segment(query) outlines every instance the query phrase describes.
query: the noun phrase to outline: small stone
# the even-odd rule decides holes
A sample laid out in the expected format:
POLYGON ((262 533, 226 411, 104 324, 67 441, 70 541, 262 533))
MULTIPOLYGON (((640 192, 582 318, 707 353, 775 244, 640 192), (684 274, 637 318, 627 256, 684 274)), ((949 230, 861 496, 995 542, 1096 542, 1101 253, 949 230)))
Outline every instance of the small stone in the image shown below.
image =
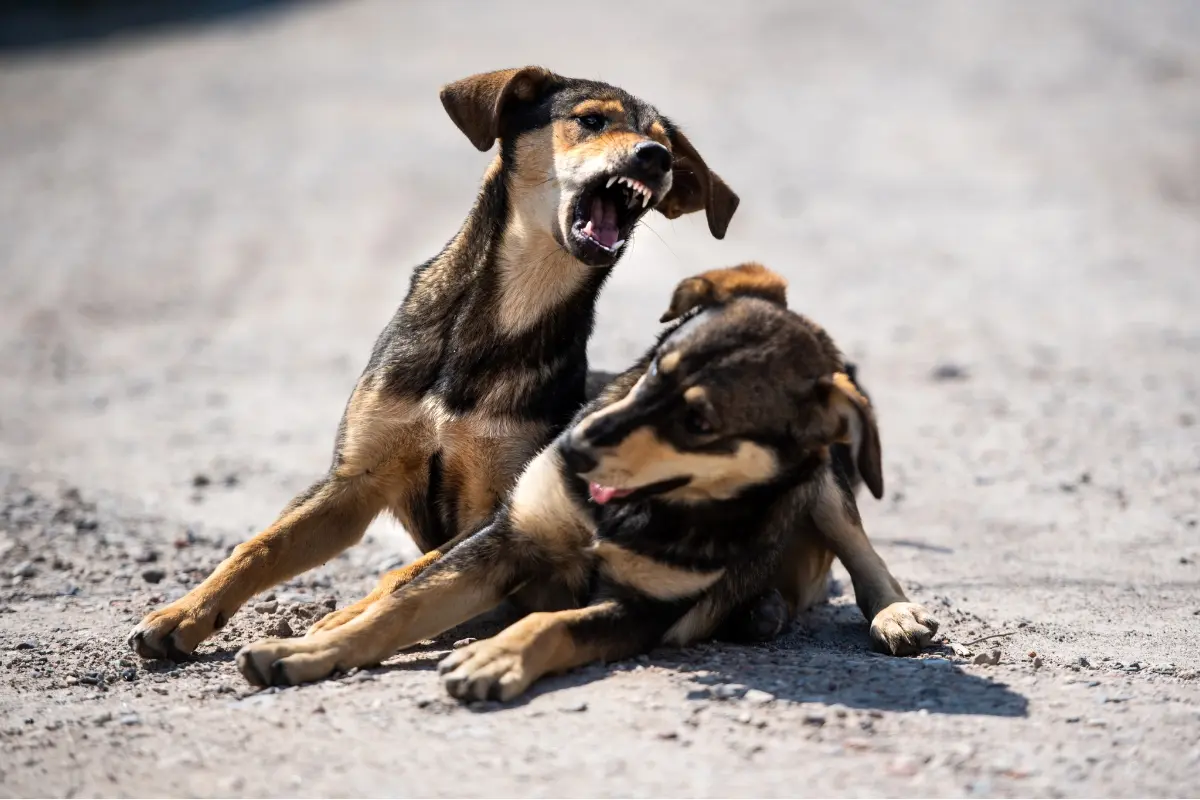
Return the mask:
POLYGON ((33 650, 37 648, 36 642, 29 640, 25 640, 16 644, 14 649, 19 650, 33 650))
POLYGON ((1037 656, 1037 652, 1035 650, 1032 650, 1028 651, 1027 656, 1029 659, 1033 659, 1037 656))
POLYGON ((24 561, 17 565, 12 571, 11 576, 21 578, 33 578, 36 574, 36 569, 32 561, 24 561))
POLYGON ((584 701, 574 701, 561 706, 559 710, 563 712, 574 713, 585 712, 588 708, 588 704, 584 701))
POLYGON ((1000 659, 999 655, 999 651, 993 651, 990 653, 981 653, 976 655, 972 660, 972 664, 977 665, 994 665, 998 664, 1000 659))
POLYGON ((212 482, 210 477, 203 473, 198 473, 193 476, 192 483, 193 487, 198 488, 204 488, 209 486, 212 482))
POLYGON ((818 727, 823 727, 826 723, 826 718, 825 714, 818 712, 810 712, 805 715, 803 719, 803 724, 818 727))
POLYGON ((951 643, 950 646, 955 656, 962 658, 968 658, 974 653, 969 647, 960 643, 951 643))
POLYGON ((159 553, 152 549, 145 549, 136 554, 134 557, 135 562, 140 563, 153 563, 158 561, 159 553))
POLYGON ((1182 680, 1193 680, 1200 676, 1200 672, 1196 670, 1184 670, 1176 673, 1176 676, 1182 680))
POLYGON ((967 369, 960 365, 950 362, 945 362, 936 366, 931 373, 931 378, 935 381, 940 382, 964 380, 968 377, 967 369))
POLYGON ((657 738, 664 740, 673 740, 678 738, 678 732, 671 730, 666 730, 656 733, 657 738))
POLYGON ((75 676, 67 676, 64 680, 67 686, 71 686, 78 685, 80 682, 79 678, 75 676))
POLYGON ((1174 675, 1178 668, 1173 664, 1165 663, 1167 664, 1155 664, 1150 666, 1149 671, 1156 674, 1169 675, 1174 675))
POLYGON ((1077 658, 1076 663, 1079 667, 1085 668, 1089 668, 1092 666, 1089 660, 1086 656, 1081 655, 1077 658))
POLYGON ((140 725, 140 717, 135 713, 129 713, 121 716, 118 720, 119 724, 126 726, 140 725))
POLYGON ((776 700, 775 695, 768 692, 753 688, 747 690, 743 696, 743 699, 750 704, 759 705, 763 705, 771 703, 776 700))
POLYGON ((150 568, 142 571, 142 577, 147 583, 156 584, 162 581, 166 575, 165 570, 158 568, 150 568))
POLYGON ((1142 667, 1140 663, 1136 661, 1129 663, 1125 670, 1132 672, 1136 672, 1141 671, 1142 667))
POLYGON ((1096 728, 1107 728, 1107 723, 1105 720, 1092 718, 1094 719, 1088 719, 1086 723, 1087 727, 1096 728))
POLYGON ((121 679, 126 682, 131 682, 137 679, 137 671, 133 668, 127 668, 121 671, 121 679))
POLYGON ((1065 723, 1072 724, 1078 723, 1081 721, 1081 717, 1077 716, 1070 716, 1065 719, 1065 723))
POLYGON ((728 684, 718 684, 712 688, 712 695, 718 699, 723 700, 728 700, 735 699, 742 696, 748 690, 743 684, 730 683, 728 684))
POLYGON ((263 615, 275 613, 279 607, 279 602, 273 600, 259 603, 254 606, 254 610, 258 613, 263 615))
POLYGON ((92 720, 93 724, 100 725, 106 724, 112 720, 113 716, 111 712, 104 712, 95 716, 92 720))
POLYGON ((1034 656, 1032 660, 1032 665, 1036 670, 1042 667, 1044 662, 1041 656, 1034 656))
POLYGON ((736 717, 736 721, 742 724, 751 724, 753 717, 749 711, 743 711, 736 717))
POLYGON ((288 638, 293 636, 294 632, 291 626, 288 622, 286 618, 279 618, 267 631, 268 635, 279 638, 288 638))
POLYGON ((467 646, 477 641, 477 639, 472 637, 468 637, 455 641, 452 646, 453 649, 459 649, 467 646))

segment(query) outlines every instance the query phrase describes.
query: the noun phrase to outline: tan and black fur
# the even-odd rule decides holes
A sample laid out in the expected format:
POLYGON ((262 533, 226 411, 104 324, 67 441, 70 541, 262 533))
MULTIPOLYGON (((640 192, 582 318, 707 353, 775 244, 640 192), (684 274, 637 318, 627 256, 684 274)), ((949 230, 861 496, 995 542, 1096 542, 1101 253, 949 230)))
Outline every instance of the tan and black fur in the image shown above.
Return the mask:
POLYGON ((627 657, 663 642, 682 644, 715 634, 772 637, 787 619, 770 610, 783 605, 790 616, 824 596, 833 557, 847 566, 877 647, 894 654, 914 652, 930 640, 938 624, 923 608, 910 602, 865 537, 845 465, 833 459, 831 447, 847 447, 847 462, 877 495, 882 493, 879 438, 870 404, 846 374, 842 357, 823 329, 785 308, 783 279, 756 264, 706 273, 679 285, 667 316, 679 317, 648 354, 586 406, 567 429, 527 466, 495 519, 406 586, 379 598, 350 623, 300 639, 262 641, 241 650, 237 660, 243 675, 255 685, 293 685, 380 661, 512 598, 533 612, 497 636, 453 652, 440 666, 449 693, 461 698, 513 698, 541 676, 595 660, 627 657))
POLYGON ((561 431, 585 401, 586 353, 597 295, 643 213, 652 208, 669 217, 704 210, 712 235, 722 238, 739 201, 675 125, 645 102, 607 84, 561 77, 537 66, 476 75, 445 86, 440 95, 447 114, 480 151, 501 144, 468 218, 442 252, 416 269, 407 298, 379 338, 344 412, 329 473, 293 500, 270 527, 238 547, 204 582, 180 600, 147 616, 132 632, 129 644, 143 657, 184 658, 253 595, 324 562, 358 541, 373 518, 385 510, 396 516, 426 555, 417 562, 385 575, 370 598, 318 621, 315 630, 329 630, 352 619, 375 599, 388 596, 436 560, 449 545, 488 522, 526 463, 561 431))

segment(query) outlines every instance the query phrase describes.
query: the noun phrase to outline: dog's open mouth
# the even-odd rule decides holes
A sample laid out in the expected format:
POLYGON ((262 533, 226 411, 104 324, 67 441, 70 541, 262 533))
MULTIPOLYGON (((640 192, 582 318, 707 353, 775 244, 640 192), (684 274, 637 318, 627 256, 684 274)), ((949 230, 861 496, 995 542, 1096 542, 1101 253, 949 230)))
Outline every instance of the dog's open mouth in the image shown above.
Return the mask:
POLYGON ((630 235, 635 224, 654 201, 654 191, 636 179, 614 175, 598 181, 581 191, 576 203, 571 231, 576 256, 591 264, 610 264, 630 235))
POLYGON ((620 488, 607 486, 594 482, 588 482, 589 497, 598 505, 605 505, 616 500, 631 499, 637 499, 667 492, 687 485, 691 479, 687 477, 679 477, 665 480, 637 488, 620 488))

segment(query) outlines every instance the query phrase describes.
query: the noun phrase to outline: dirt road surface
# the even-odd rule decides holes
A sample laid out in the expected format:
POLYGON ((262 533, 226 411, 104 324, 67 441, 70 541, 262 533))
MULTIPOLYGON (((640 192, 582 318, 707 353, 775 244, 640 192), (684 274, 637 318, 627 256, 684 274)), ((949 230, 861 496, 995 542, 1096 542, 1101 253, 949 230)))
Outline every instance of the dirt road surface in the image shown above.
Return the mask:
POLYGON ((0 54, 0 795, 85 795, 1197 795, 1200 789, 1200 5, 1192 3, 750 4, 644 3, 404 4, 381 1, 299 4, 0 54), (380 522, 359 548, 249 606, 189 664, 143 663, 125 649, 127 631, 147 610, 182 593, 325 468, 342 404, 417 263, 435 252, 463 219, 486 163, 445 117, 435 94, 440 83, 478 71, 533 62, 623 85, 671 114, 744 199, 725 242, 710 239, 701 220, 651 219, 603 294, 592 363, 619 369, 648 342, 673 283, 699 269, 756 258, 789 276, 793 304, 823 322, 861 367, 882 421, 888 497, 862 503, 868 531, 910 593, 941 616, 942 644, 917 660, 873 656, 843 572, 829 602, 771 647, 672 650, 551 680, 516 705, 462 707, 445 699, 432 668, 456 639, 495 631, 495 620, 460 630, 376 669, 306 688, 251 693, 230 661, 238 646, 361 596, 386 563, 413 553, 403 533, 380 522))

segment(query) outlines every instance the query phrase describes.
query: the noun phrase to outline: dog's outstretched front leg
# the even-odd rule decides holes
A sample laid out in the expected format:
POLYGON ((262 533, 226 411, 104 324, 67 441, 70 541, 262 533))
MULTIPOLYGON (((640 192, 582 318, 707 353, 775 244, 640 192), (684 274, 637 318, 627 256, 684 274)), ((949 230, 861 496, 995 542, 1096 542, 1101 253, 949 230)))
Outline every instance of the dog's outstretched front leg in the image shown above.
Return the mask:
POLYGON ((882 559, 872 546, 863 528, 853 497, 838 486, 832 474, 827 471, 818 492, 812 514, 820 536, 849 572, 855 591, 856 602, 870 623, 870 634, 873 645, 878 649, 894 655, 904 655, 916 653, 929 644, 938 629, 938 622, 923 606, 910 602, 882 559))
POLYGON ((497 606, 535 570, 541 555, 528 543, 516 541, 501 521, 480 531, 458 545, 412 581, 394 593, 375 600, 363 612, 341 626, 297 639, 266 639, 243 648, 237 655, 238 668, 250 683, 260 686, 287 686, 318 680, 338 671, 377 665, 397 651, 443 632, 497 606))
POLYGON ((132 631, 128 644, 143 658, 185 659, 207 637, 224 626, 228 619, 253 595, 323 563, 359 540, 384 503, 364 478, 346 478, 330 475, 296 498, 274 524, 251 539, 237 546, 209 577, 181 599, 146 616, 132 631))
POLYGON ((641 613, 619 600, 606 600, 581 609, 530 614, 492 638, 473 643, 448 655, 438 666, 448 693, 460 699, 508 701, 519 695, 542 676, 561 672, 598 660, 616 660, 645 652, 658 643, 670 622, 663 622, 654 615, 641 613))
POLYGON ((307 632, 310 636, 318 633, 330 631, 347 623, 356 618, 364 612, 375 602, 396 592, 414 580, 459 543, 468 537, 469 532, 458 536, 439 548, 427 552, 411 563, 385 573, 376 586, 367 596, 348 606, 329 613, 312 625, 307 632))

